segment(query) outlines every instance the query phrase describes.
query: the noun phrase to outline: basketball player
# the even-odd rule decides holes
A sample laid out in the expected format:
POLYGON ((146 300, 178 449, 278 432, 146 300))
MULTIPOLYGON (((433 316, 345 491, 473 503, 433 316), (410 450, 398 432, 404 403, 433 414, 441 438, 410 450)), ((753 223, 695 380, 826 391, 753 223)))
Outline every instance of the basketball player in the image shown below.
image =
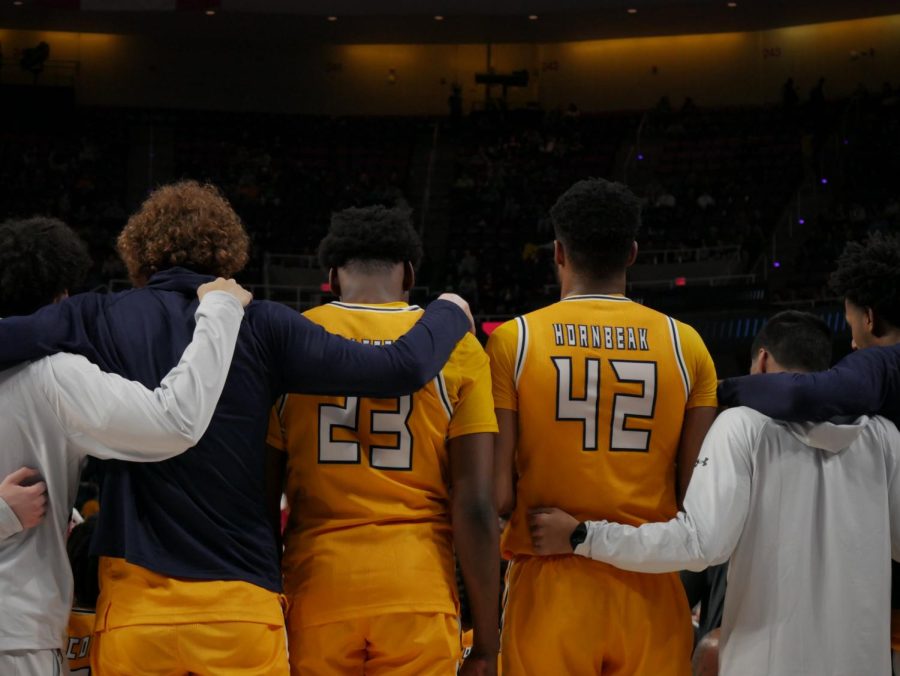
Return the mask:
MULTIPOLYGON (((454 552, 461 562, 475 629, 474 645, 461 674, 495 674, 499 639, 497 602, 499 582, 497 519, 491 492, 494 435, 497 429, 492 400, 488 358, 474 336, 465 336, 439 375, 421 390, 410 396, 378 400, 343 397, 288 396, 270 430, 269 443, 288 452, 287 494, 290 506, 283 567, 289 604, 288 627, 292 676, 370 675, 454 676, 460 659, 460 633, 454 552)), ((339 301, 305 312, 306 317, 330 331, 363 342, 386 345, 400 337, 421 316, 422 310, 407 303, 423 248, 406 212, 377 206, 336 212, 318 253, 339 301)))
MULTIPOLYGON (((194 339, 181 360, 155 391, 100 370, 82 357, 59 355, 0 372, 0 437, 3 441, 0 474, 19 466, 33 467, 44 480, 49 499, 48 517, 38 525, 0 540, 0 674, 41 674, 68 673, 61 650, 72 601, 73 583, 64 542, 85 456, 146 462, 171 458, 197 443, 206 429, 223 388, 245 307, 251 296, 232 281, 219 280, 198 289, 201 300, 194 339)), ((66 284, 83 277, 91 262, 75 233, 59 221, 38 218, 0 224, 0 315, 20 309, 33 310, 66 294, 66 284)))
POLYGON ((866 415, 881 414, 900 425, 900 236, 875 233, 864 242, 848 243, 831 278, 832 289, 844 298, 846 320, 851 330, 853 352, 827 371, 812 373, 784 373, 755 377, 747 376, 723 380, 718 391, 724 406, 748 406, 774 418, 788 420, 826 420, 836 415, 866 415))
MULTIPOLYGON (((892 423, 878 416, 821 423, 783 423, 741 406, 724 412, 712 427, 704 443, 682 513, 666 523, 649 523, 636 528, 606 521, 586 523, 587 539, 574 549, 577 554, 636 571, 655 573, 683 569, 698 570, 730 559, 721 636, 720 671, 727 676, 763 674, 803 674, 829 676, 890 673, 890 561, 900 555, 900 433, 892 423)), ((825 369, 831 361, 831 333, 821 319, 807 313, 788 311, 773 316, 754 341, 751 374, 805 372, 825 369)), ((544 554, 572 553, 569 537, 578 526, 577 520, 555 509, 533 514, 532 531, 536 550, 544 554)))
POLYGON ((495 450, 495 493, 501 513, 512 512, 501 546, 510 563, 501 650, 504 676, 528 674, 689 675, 693 630, 684 590, 677 575, 647 575, 620 571, 608 565, 574 556, 548 559, 535 557, 529 532, 528 510, 538 506, 554 506, 584 519, 616 519, 632 525, 674 517, 703 438, 714 417, 716 378, 712 359, 694 329, 625 298, 625 271, 636 259, 640 209, 638 199, 622 184, 595 179, 578 182, 557 200, 550 214, 556 233, 555 258, 561 285, 562 301, 503 324, 491 337, 488 346, 500 433, 495 450))
MULTIPOLYGON (((281 592, 280 552, 267 510, 265 441, 271 406, 286 391, 332 394, 400 396, 416 390, 434 378, 471 322, 456 300, 433 303, 409 334, 391 346, 375 348, 332 336, 285 306, 267 302, 250 303, 241 329, 229 378, 208 431, 192 450, 164 463, 145 464, 111 461, 104 465, 102 501, 94 549, 100 556, 101 587, 91 667, 103 676, 202 673, 286 674, 288 670, 281 592)), ((174 364, 192 334, 196 289, 213 275, 232 276, 248 261, 249 239, 238 216, 215 188, 187 181, 158 188, 129 220, 119 239, 119 249, 137 289, 115 295, 83 294, 29 316, 0 321, 0 363, 31 358, 64 348, 84 354, 105 369, 153 384, 174 364)))

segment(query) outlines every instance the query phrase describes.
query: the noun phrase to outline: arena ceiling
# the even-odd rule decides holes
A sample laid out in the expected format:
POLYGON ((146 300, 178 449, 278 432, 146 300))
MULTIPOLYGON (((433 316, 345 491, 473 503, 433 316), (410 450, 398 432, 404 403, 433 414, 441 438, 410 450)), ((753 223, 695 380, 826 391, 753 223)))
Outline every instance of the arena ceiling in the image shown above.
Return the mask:
POLYGON ((186 35, 201 39, 232 39, 280 42, 286 38, 301 41, 349 43, 404 42, 408 43, 537 42, 751 30, 900 13, 898 0, 651 0, 0 0, 0 28, 11 28, 156 35, 186 35))

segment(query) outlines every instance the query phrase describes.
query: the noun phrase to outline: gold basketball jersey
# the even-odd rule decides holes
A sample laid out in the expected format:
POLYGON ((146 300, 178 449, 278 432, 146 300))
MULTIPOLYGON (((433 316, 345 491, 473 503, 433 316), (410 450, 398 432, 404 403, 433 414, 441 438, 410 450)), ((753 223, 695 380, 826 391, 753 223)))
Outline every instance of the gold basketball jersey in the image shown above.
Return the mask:
MULTIPOLYGON (((285 592, 299 606, 291 615, 306 626, 382 613, 419 612, 456 613, 455 573, 450 519, 448 439, 470 434, 497 431, 491 393, 489 361, 475 337, 467 335, 457 346, 439 376, 416 394, 392 399, 370 399, 289 395, 270 431, 269 444, 288 450, 287 495, 291 511, 285 535, 285 592)), ((423 312, 403 303, 364 305, 334 303, 306 312, 307 317, 332 332, 348 338, 378 344, 394 341, 410 329, 423 312)))
POLYGON ((621 296, 574 296, 506 323, 494 332, 488 343, 496 408, 518 411, 516 506, 502 541, 504 555, 533 554, 528 529, 528 508, 557 506, 581 520, 608 520, 635 525, 650 521, 664 521, 676 515, 675 463, 686 408, 716 405, 717 382, 713 362, 699 335, 691 327, 621 296))

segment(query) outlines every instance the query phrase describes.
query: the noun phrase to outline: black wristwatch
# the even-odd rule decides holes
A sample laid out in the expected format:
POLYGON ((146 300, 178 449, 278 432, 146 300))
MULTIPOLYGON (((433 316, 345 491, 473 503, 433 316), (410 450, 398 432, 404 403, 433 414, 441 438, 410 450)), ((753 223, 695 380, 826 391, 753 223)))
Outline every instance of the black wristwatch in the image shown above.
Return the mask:
POLYGON ((570 544, 574 553, 577 546, 581 544, 586 540, 587 534, 587 526, 585 522, 580 522, 575 528, 570 536, 570 544))

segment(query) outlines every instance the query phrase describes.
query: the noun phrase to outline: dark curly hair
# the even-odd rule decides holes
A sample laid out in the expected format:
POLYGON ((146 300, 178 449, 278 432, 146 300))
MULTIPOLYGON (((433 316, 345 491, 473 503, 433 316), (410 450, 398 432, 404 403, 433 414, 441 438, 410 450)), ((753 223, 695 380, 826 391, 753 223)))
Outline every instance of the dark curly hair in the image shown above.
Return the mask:
POLYGON ((833 290, 857 306, 863 308, 871 308, 879 319, 894 327, 900 327, 900 237, 876 232, 872 234, 863 242, 849 242, 837 261, 837 268, 831 276, 830 283, 833 290))
POLYGON ((208 184, 202 185, 195 181, 182 181, 161 187, 152 192, 139 209, 128 221, 118 239, 118 250, 127 268, 132 281, 137 286, 143 286, 155 272, 178 266, 189 268, 195 272, 229 278, 244 268, 249 258, 249 239, 240 218, 217 188, 208 184))
POLYGON ((319 263, 326 269, 344 267, 350 262, 393 264, 403 262, 411 262, 414 267, 418 266, 423 252, 420 237, 412 225, 409 210, 380 206, 372 206, 361 208, 348 208, 333 214, 328 234, 319 245, 319 263))
POLYGON ((638 199, 626 185, 601 179, 588 179, 577 182, 562 195, 551 208, 550 214, 557 238, 564 245, 566 254, 576 270, 597 279, 604 279, 621 271, 626 265, 641 222, 641 207, 638 199))
POLYGON ((550 215, 557 238, 565 248, 567 256, 576 270, 597 279, 605 279, 623 270, 631 252, 631 248, 641 224, 641 205, 634 193, 623 183, 617 183, 600 178, 591 178, 577 183, 563 193, 550 210, 550 215))
POLYGON ((52 302, 66 291, 75 292, 83 282, 91 266, 92 262, 84 243, 72 229, 57 219, 40 217, 21 220, 10 220, 0 225, 0 317, 30 314, 43 306, 52 302))
POLYGON ((793 310, 778 313, 771 317, 756 336, 752 344, 751 353, 754 360, 761 348, 766 349, 777 361, 784 368, 809 372, 827 370, 831 364, 833 344, 831 331, 821 318, 809 313, 793 310))

